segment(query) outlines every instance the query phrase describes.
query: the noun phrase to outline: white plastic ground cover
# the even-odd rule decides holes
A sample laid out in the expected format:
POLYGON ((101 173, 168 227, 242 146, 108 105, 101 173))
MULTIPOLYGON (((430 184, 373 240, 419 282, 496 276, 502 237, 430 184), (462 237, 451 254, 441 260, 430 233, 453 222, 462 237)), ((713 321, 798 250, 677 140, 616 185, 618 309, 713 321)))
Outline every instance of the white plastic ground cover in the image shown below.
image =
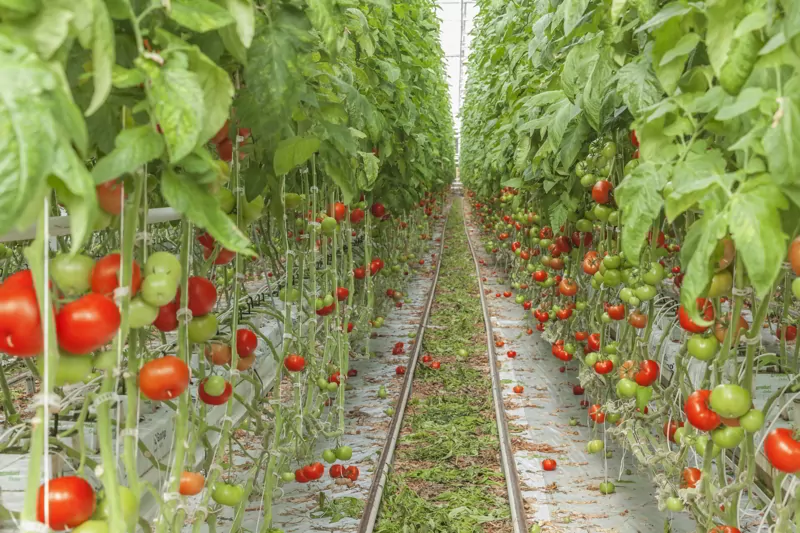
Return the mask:
POLYGON ((526 332, 525 312, 513 299, 494 296, 510 289, 497 283, 502 273, 495 268, 492 255, 485 254, 477 230, 470 228, 470 235, 479 258, 484 260, 481 275, 487 279, 488 303, 495 335, 505 340, 505 345, 498 350, 506 413, 512 434, 516 462, 527 510, 529 524, 539 524, 544 532, 619 533, 654 533, 664 531, 664 520, 670 520, 673 533, 695 532, 695 523, 685 514, 668 515, 657 510, 654 485, 633 459, 630 452, 626 454, 608 438, 605 449, 612 451, 613 458, 604 460, 601 454, 589 455, 585 450, 586 442, 594 437, 588 425, 587 409, 579 406, 582 397, 573 395, 572 386, 578 383, 576 362, 569 363, 564 374, 558 370, 564 364, 551 356, 549 346, 537 332, 529 336, 526 332), (608 466, 608 480, 616 483, 616 493, 602 496, 598 485, 605 480, 604 463, 608 466), (558 466, 554 472, 545 472, 540 463, 547 458, 556 459, 558 466), (524 386, 523 394, 515 394, 512 389, 517 383, 524 386), (579 426, 570 426, 569 421, 573 417, 579 420, 579 426), (517 352, 516 358, 507 358, 509 349, 517 352))
MULTIPOLYGON (((385 442, 391 417, 386 414, 387 408, 394 407, 403 379, 395 374, 397 365, 406 365, 413 346, 410 334, 416 331, 432 280, 433 262, 429 251, 424 257, 426 266, 410 273, 413 277, 404 290, 405 295, 403 308, 393 308, 387 313, 384 326, 376 330, 377 336, 369 341, 369 350, 377 355, 370 358, 351 358, 350 367, 358 372, 357 376, 346 380, 353 388, 347 392, 345 436, 341 443, 352 447, 353 455, 350 460, 340 464, 357 466, 361 473, 356 483, 335 482, 327 472, 319 481, 303 484, 292 482, 283 484, 276 492, 273 507, 273 526, 287 533, 348 533, 356 531, 360 518, 324 516, 319 510, 320 495, 327 499, 349 497, 365 502, 372 482, 373 471, 385 442), (405 354, 392 356, 392 350, 396 342, 404 342, 405 354), (388 395, 386 399, 377 398, 380 385, 385 385, 388 395)), ((259 531, 264 522, 260 496, 255 490, 246 508, 242 527, 251 531, 259 531)), ((244 481, 248 460, 234 446, 234 469, 244 481)), ((233 518, 232 508, 223 508, 217 518, 217 531, 226 531, 233 518)), ((258 455, 263 449, 263 444, 257 439, 244 440, 251 455, 258 455)), ((314 460, 321 460, 322 450, 336 446, 336 442, 320 440, 317 446, 314 460)), ((187 498, 187 516, 191 517, 199 497, 187 498)), ((434 233, 434 238, 441 238, 441 221, 434 233)), ((202 524, 201 533, 208 533, 207 524, 202 524)), ((439 250, 435 240, 429 250, 439 250)), ((353 351, 363 355, 363 348, 353 351)), ((183 532, 192 531, 188 525, 183 532)), ((302 465, 291 465, 296 468, 302 465)))

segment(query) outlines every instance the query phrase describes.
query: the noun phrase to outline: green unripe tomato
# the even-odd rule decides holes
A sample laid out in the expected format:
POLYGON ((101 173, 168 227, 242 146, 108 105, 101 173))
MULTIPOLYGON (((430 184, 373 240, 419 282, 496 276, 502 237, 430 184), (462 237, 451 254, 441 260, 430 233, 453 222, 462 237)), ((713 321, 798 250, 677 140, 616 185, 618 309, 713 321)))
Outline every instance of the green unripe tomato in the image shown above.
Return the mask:
POLYGON ((234 196, 232 192, 228 189, 224 188, 220 188, 214 195, 222 211, 227 214, 232 212, 235 206, 236 201, 234 196))
MULTIPOLYGON (((178 258, 174 255, 167 252, 155 252, 149 256, 145 264, 142 274, 146 279, 150 276, 156 274, 165 274, 177 280, 180 280, 181 274, 181 267, 178 258)), ((175 295, 173 292, 173 299, 175 295)))
POLYGON ((217 333, 218 323, 216 315, 212 313, 207 314, 199 317, 193 317, 188 326, 188 335, 190 342, 197 343, 203 343, 209 341, 217 333))
POLYGON ((737 447, 745 437, 745 430, 740 427, 735 427, 721 426, 721 427, 712 431, 711 435, 713 443, 720 448, 725 449, 732 449, 737 447))
POLYGON ((749 411, 739 418, 740 427, 750 433, 754 433, 761 429, 763 426, 765 419, 764 413, 758 409, 750 409, 749 411))
POLYGON ((609 423, 614 424, 620 420, 621 416, 619 413, 609 413, 606 418, 609 423))
POLYGON ((334 217, 324 217, 321 223, 321 229, 323 234, 328 235, 333 235, 339 225, 337 223, 334 217))
POLYGON ((673 496, 666 499, 666 507, 669 511, 676 512, 681 512, 684 508, 684 502, 678 497, 673 496))
POLYGON ((626 399, 633 398, 636 394, 638 388, 638 384, 632 380, 627 378, 623 378, 617 383, 616 388, 617 397, 626 399))
POLYGON ((349 446, 341 446, 335 450, 335 454, 338 459, 342 461, 349 461, 352 457, 352 448, 349 446))
POLYGON ((385 399, 388 395, 385 386, 381 385, 378 392, 378 398, 383 399, 385 399))
POLYGON ((71 256, 68 254, 59 254, 50 262, 50 275, 58 288, 68 297, 77 296, 86 292, 89 290, 92 270, 94 266, 94 260, 86 255, 78 254, 71 256))
POLYGON ((800 299, 800 277, 793 279, 792 286, 792 292, 795 298, 796 298, 800 299))
POLYGON ((280 476, 283 481, 286 482, 290 482, 295 480, 295 474, 292 472, 282 472, 280 476))
POLYGON ((601 482, 599 488, 600 492, 605 495, 611 494, 615 492, 615 484, 609 481, 605 481, 607 482, 601 482))
POLYGON ((714 335, 705 336, 696 333, 691 336, 687 343, 687 352, 693 357, 702 361, 711 361, 715 356, 719 347, 719 343, 714 335))
MULTIPOLYGON (((86 381, 92 370, 93 366, 93 357, 90 355, 60 355, 57 359, 58 366, 55 375, 55 385, 60 387, 69 384, 81 383, 86 381)), ((35 359, 37 369, 39 370, 40 375, 44 375, 44 356, 37 356, 35 359)), ((114 366, 116 366, 116 353, 115 355, 114 366)))
POLYGON ((572 417, 569 420, 569 425, 574 427, 578 425, 578 421, 576 418, 572 417))
POLYGON ((323 451, 322 457, 325 462, 329 464, 336 462, 337 458, 334 450, 328 449, 327 449, 323 451))
POLYGON ((329 382, 331 383, 327 383, 326 387, 328 392, 331 393, 335 393, 338 389, 338 384, 334 382, 329 382))
POLYGON ((713 389, 709 398, 709 403, 712 410, 721 416, 727 418, 737 418, 745 414, 750 410, 752 402, 751 396, 749 391, 738 385, 732 384, 720 384, 713 389))
MULTIPOLYGON (((694 442, 694 446, 696 453, 702 457, 704 456, 707 444, 709 441, 709 437, 705 435, 701 435, 696 438, 694 442)), ((712 450, 711 454, 713 459, 719 456, 721 452, 721 448, 719 448, 716 444, 712 443, 712 450)))
POLYGON ((642 301, 648 301, 654 298, 657 293, 657 289, 653 285, 645 284, 638 286, 634 291, 636 298, 642 301))
POLYGON ((603 450, 605 446, 603 441, 598 439, 588 441, 586 449, 588 453, 592 454, 597 453, 603 450))
POLYGON ((244 488, 240 486, 217 482, 215 485, 212 492, 212 499, 217 503, 221 505, 234 507, 240 503, 244 495, 244 488))
POLYGON ((135 329, 141 328, 149 326, 154 322, 158 315, 159 311, 158 307, 151 306, 141 298, 137 296, 130 301, 129 306, 129 324, 130 328, 135 329))
POLYGON ((227 383, 223 377, 218 375, 214 375, 207 378, 203 387, 205 392, 206 393, 211 396, 219 396, 223 394, 226 388, 227 383))
POLYGON ((628 303, 630 299, 633 295, 633 291, 630 287, 626 287, 622 289, 621 289, 619 294, 619 298, 624 302, 628 303))
POLYGON ((681 426, 682 427, 677 428, 673 436, 673 440, 674 440, 676 444, 681 445, 685 436, 687 431, 685 427, 681 426))

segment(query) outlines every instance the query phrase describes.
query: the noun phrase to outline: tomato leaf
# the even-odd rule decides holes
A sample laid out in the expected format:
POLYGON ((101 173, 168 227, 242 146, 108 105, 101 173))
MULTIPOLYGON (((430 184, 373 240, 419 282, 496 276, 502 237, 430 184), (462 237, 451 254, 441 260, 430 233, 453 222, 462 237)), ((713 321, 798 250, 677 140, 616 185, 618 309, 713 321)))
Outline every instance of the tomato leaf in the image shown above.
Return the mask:
POLYGON ((146 84, 148 99, 155 119, 161 128, 171 163, 177 162, 193 150, 198 142, 205 118, 204 95, 198 76, 180 65, 178 61, 171 61, 160 67, 151 61, 140 58, 136 63, 149 77, 150 83, 146 84))
POLYGON ((187 217, 189 221, 208 232, 225 248, 240 253, 251 255, 255 255, 250 246, 250 241, 221 209, 216 199, 202 186, 185 177, 179 175, 170 169, 166 169, 161 175, 161 190, 164 198, 171 207, 187 217))
POLYGON ((736 22, 735 7, 729 3, 736 0, 720 0, 706 7, 707 28, 705 38, 705 43, 710 63, 716 75, 719 75, 728 57, 734 38, 736 22))
MULTIPOLYGON (((0 233, 4 233, 16 224, 20 224, 19 215, 27 204, 36 204, 40 199, 42 188, 54 162, 56 148, 59 143, 58 126, 50 111, 53 102, 49 94, 60 89, 59 81, 53 72, 31 51, 21 46, 8 49, 0 49, 0 106, 0 153, 4 154, 0 174, 0 233)), ((37 208, 42 209, 39 202, 37 208)))
POLYGON ((245 196, 248 202, 250 202, 265 191, 268 183, 268 178, 269 170, 266 168, 262 168, 256 165, 251 165, 243 173, 245 189, 245 196))
POLYGON ((790 96, 784 96, 778 99, 779 107, 773 118, 772 125, 767 130, 763 138, 763 144, 770 171, 778 182, 787 184, 795 181, 800 173, 800 106, 797 99, 790 96))
POLYGON ((728 222, 727 212, 718 212, 708 208, 703 216, 694 222, 687 232, 681 251, 681 263, 686 266, 680 297, 681 303, 687 312, 694 321, 700 318, 696 303, 696 298, 703 296, 714 272, 713 255, 719 242, 727 234, 728 222))
POLYGON ((147 125, 121 131, 115 140, 115 149, 97 162, 92 171, 92 176, 95 183, 100 184, 119 177, 126 173, 132 172, 141 166, 161 156, 164 151, 164 143, 162 138, 151 126, 147 125))
POLYGON ((591 127, 588 121, 582 115, 571 122, 564 134, 559 150, 559 155, 561 164, 564 169, 569 169, 572 165, 583 147, 584 143, 591 133, 591 127))
POLYGON ((726 164, 720 150, 711 150, 703 154, 698 155, 690 152, 685 161, 676 164, 672 174, 673 190, 666 199, 666 218, 671 222, 688 209, 699 203, 711 192, 716 190, 727 191, 730 186, 724 178, 726 164))
POLYGON ((567 55, 561 75, 561 84, 563 92, 570 100, 574 101, 576 96, 582 93, 594 64, 598 60, 599 56, 598 48, 602 38, 602 33, 587 39, 583 42, 573 47, 567 55))
POLYGON ((614 65, 612 57, 612 52, 609 48, 604 48, 593 65, 583 92, 583 103, 582 103, 586 118, 591 126, 597 131, 600 131, 605 119, 603 114, 604 104, 606 104, 609 93, 608 88, 609 82, 612 78, 614 73, 614 65))
POLYGON ((171 9, 169 13, 170 18, 182 26, 201 33, 221 28, 229 25, 235 22, 234 18, 228 10, 208 0, 171 0, 171 9))
POLYGON ((636 33, 642 32, 660 26, 666 22, 676 17, 682 17, 693 10, 693 8, 680 2, 672 2, 665 5, 657 14, 652 17, 644 24, 638 28, 637 27, 636 33))
POLYGON ((112 72, 112 85, 117 88, 125 88, 136 87, 143 84, 146 80, 145 74, 137 69, 127 69, 118 65, 114 65, 112 72))
POLYGON ((235 21, 236 33, 241 43, 245 48, 249 48, 253 40, 255 29, 255 15, 252 0, 225 0, 225 4, 229 12, 235 21))
POLYGON ((56 152, 52 173, 59 179, 50 181, 56 190, 59 199, 67 207, 70 217, 71 253, 76 253, 82 248, 94 229, 93 224, 95 213, 97 209, 97 200, 95 192, 95 183, 84 162, 75 152, 68 143, 62 141, 56 152))
POLYGON ((652 33, 656 40, 653 50, 653 69, 664 90, 669 94, 673 94, 683 73, 687 57, 694 49, 700 40, 700 36, 695 33, 684 34, 677 19, 673 19, 652 33))
POLYGON ((643 55, 621 68, 617 74, 617 89, 630 112, 636 117, 642 116, 644 110, 659 101, 663 94, 657 79, 652 71, 649 58, 643 55))
POLYGON ((358 153, 362 161, 363 165, 362 171, 359 175, 360 177, 362 173, 365 179, 359 182, 359 185, 362 190, 369 191, 373 188, 378 176, 380 163, 379 159, 372 153, 358 151, 358 153))
POLYGON ((743 90, 735 99, 731 104, 721 107, 715 116, 715 120, 725 121, 736 117, 758 107, 762 99, 765 95, 762 89, 755 87, 750 87, 743 90))
POLYGON ((110 94, 112 86, 112 71, 116 60, 115 53, 115 40, 113 23, 103 0, 93 0, 92 54, 92 62, 94 86, 94 93, 90 104, 86 112, 87 116, 96 112, 110 94))
POLYGON ((782 262, 786 256, 787 250, 786 244, 788 237, 782 230, 780 211, 788 208, 788 201, 781 191, 767 174, 761 177, 750 179, 742 184, 732 197, 728 205, 732 237, 758 297, 762 298, 772 289, 772 285, 780 272, 782 262))
POLYGON ((313 154, 319 150, 320 142, 318 138, 314 137, 306 137, 294 136, 279 143, 275 152, 273 162, 275 174, 279 176, 287 173, 309 160, 313 154))
POLYGON ((625 177, 615 191, 615 196, 621 211, 622 233, 622 242, 625 255, 631 259, 634 263, 638 263, 640 254, 654 220, 660 212, 663 205, 663 200, 660 192, 668 180, 667 171, 664 167, 659 168, 649 161, 641 164, 625 177))
POLYGON ((564 15, 564 35, 569 36, 582 18, 585 11, 589 4, 589 0, 567 0, 562 3, 564 15))

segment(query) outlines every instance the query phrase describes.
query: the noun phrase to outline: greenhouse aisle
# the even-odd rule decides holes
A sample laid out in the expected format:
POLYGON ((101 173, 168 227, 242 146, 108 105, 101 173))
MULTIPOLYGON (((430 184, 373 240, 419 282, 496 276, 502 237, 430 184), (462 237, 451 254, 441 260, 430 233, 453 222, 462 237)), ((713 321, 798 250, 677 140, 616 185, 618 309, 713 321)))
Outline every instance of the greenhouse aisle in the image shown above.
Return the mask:
POLYGON ((539 332, 527 333, 530 324, 522 307, 502 294, 512 290, 507 283, 499 283, 504 274, 494 262, 494 256, 484 252, 479 232, 472 225, 468 214, 468 231, 481 266, 496 345, 502 341, 504 346, 497 348, 507 418, 512 432, 515 458, 525 501, 529 525, 539 524, 544 532, 626 533, 668 531, 679 533, 694 531, 695 525, 686 514, 659 512, 654 488, 648 476, 628 453, 623 452, 609 437, 605 446, 612 456, 604 460, 601 454, 590 455, 585 451, 588 440, 604 437, 600 431, 595 437, 588 424, 587 408, 580 405, 583 396, 573 395, 573 386, 578 385, 575 368, 577 360, 571 361, 566 372, 559 371, 562 363, 550 355, 550 348, 539 332), (611 480, 616 486, 616 492, 605 496, 599 492, 599 484, 611 480), (546 459, 553 459, 558 463, 555 471, 545 472, 541 462, 546 459), (514 393, 512 388, 519 384, 525 388, 521 394, 514 393), (508 351, 516 351, 516 357, 508 358, 508 351))

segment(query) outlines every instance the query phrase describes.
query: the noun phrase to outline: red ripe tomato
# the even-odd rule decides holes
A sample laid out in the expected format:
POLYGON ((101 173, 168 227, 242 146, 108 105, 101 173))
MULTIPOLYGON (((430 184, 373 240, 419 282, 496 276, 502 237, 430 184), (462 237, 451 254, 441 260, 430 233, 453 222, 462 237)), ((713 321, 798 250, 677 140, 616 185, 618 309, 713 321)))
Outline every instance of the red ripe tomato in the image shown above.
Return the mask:
POLYGON ((376 275, 384 266, 384 263, 380 258, 376 258, 371 261, 370 266, 370 272, 372 276, 376 275))
POLYGON ((570 241, 568 237, 564 235, 560 235, 554 239, 554 243, 558 251, 562 253, 569 253, 571 249, 570 241))
POLYGON ((613 369, 613 362, 610 360, 602 360, 596 362, 594 366, 595 373, 602 375, 610 373, 613 369))
POLYGON ((95 511, 96 499, 93 488, 85 479, 75 476, 64 476, 47 481, 48 493, 46 502, 45 500, 45 487, 43 483, 39 488, 37 503, 37 520, 48 525, 53 530, 60 531, 76 527, 89 519, 95 511), (45 506, 48 511, 48 521, 45 522, 45 506))
POLYGON ((607 309, 608 316, 613 320, 622 320, 625 315, 625 308, 624 304, 618 304, 616 305, 609 305, 607 309))
MULTIPOLYGON (((31 280, 29 285, 23 278, 22 273, 18 273, 7 279, 0 288, 0 351, 18 357, 29 357, 41 353, 44 347, 43 335, 38 300, 31 280)), ((29 273, 26 278, 31 278, 29 273)))
POLYGON ((553 230, 549 226, 545 226, 540 230, 539 234, 539 238, 542 239, 551 239, 553 236, 553 230))
POLYGON ((542 282, 546 281, 548 277, 548 273, 546 271, 542 270, 538 270, 533 273, 532 277, 533 277, 534 281, 538 282, 542 282))
POLYGON ((220 159, 229 163, 232 159, 233 151, 233 144, 231 140, 226 138, 221 142, 217 144, 217 148, 220 159))
MULTIPOLYGON (((510 358, 514 358, 517 356, 517 352, 513 350, 509 350, 506 355, 510 358)), ((554 347, 555 349, 555 346, 554 347)))
POLYGON ((229 126, 229 121, 226 119, 225 123, 217 133, 212 137, 211 142, 215 144, 219 144, 228 138, 229 126))
POLYGON ((684 424, 682 422, 678 423, 677 421, 674 420, 664 423, 663 428, 663 434, 668 437, 671 442, 675 442, 674 437, 676 432, 679 427, 683 427, 684 424))
POLYGON ((329 472, 330 476, 335 479, 340 478, 344 476, 344 470, 343 466, 338 464, 335 464, 330 467, 329 472))
POLYGON ((573 388, 573 394, 577 396, 582 395, 583 395, 585 391, 584 388, 579 385, 574 385, 573 388))
POLYGON ((374 203, 371 207, 371 211, 372 215, 378 218, 382 218, 385 214, 386 210, 383 204, 379 203, 374 203))
POLYGON ((428 363, 432 361, 432 356, 427 354, 422 357, 422 362, 424 363, 428 363))
POLYGON ((778 428, 769 433, 765 441, 764 447, 765 453, 770 463, 776 469, 783 472, 793 474, 800 471, 800 442, 794 439, 791 430, 786 428, 778 428))
MULTIPOLYGON (((571 236, 572 243, 575 247, 579 247, 581 243, 581 233, 578 231, 574 231, 571 236)), ((591 232, 583 232, 583 242, 584 246, 590 246, 593 241, 593 236, 591 232)))
POLYGON ((592 188, 592 197, 595 202, 599 204, 604 204, 609 203, 610 199, 610 194, 613 187, 610 181, 606 180, 598 180, 592 188))
POLYGON ((198 398, 204 403, 210 405, 221 405, 227 402, 233 391, 232 386, 230 382, 226 382, 224 391, 221 395, 215 396, 208 394, 205 389, 206 378, 200 382, 198 390, 198 398))
POLYGON ((347 288, 343 287, 338 287, 336 290, 336 297, 338 301, 342 301, 347 300, 347 299, 349 295, 349 291, 347 288))
MULTIPOLYGON (((197 276, 193 276, 188 278, 187 306, 194 316, 202 316, 208 314, 213 310, 217 297, 217 291, 214 283, 203 277, 197 276)), ((175 299, 180 303, 180 288, 175 299)))
POLYGON ((632 159, 639 159, 640 155, 639 149, 636 149, 632 155, 632 159))
POLYGON ((197 237, 199 243, 206 248, 213 248, 215 244, 215 240, 209 233, 205 232, 197 237))
MULTIPOLYGON (((786 328, 786 342, 790 342, 795 340, 797 336, 797 327, 793 325, 787 325, 786 328)), ((782 333, 783 328, 782 327, 777 330, 777 335, 779 339, 783 336, 782 333)))
MULTIPOLYGON (((305 360, 302 356, 295 354, 289 354, 284 361, 284 365, 287 370, 291 372, 299 372, 304 370, 305 366, 305 360)), ((337 382, 338 384, 338 377, 337 382)))
POLYGON ((120 215, 122 211, 124 200, 124 185, 122 181, 118 179, 116 180, 111 180, 96 186, 96 193, 98 204, 102 210, 111 215, 116 216, 120 215))
POLYGON ((568 307, 565 307, 556 312, 556 316, 558 320, 566 320, 570 318, 572 314, 572 309, 568 307))
MULTIPOLYGON (((709 326, 703 326, 693 321, 682 305, 678 309, 678 316, 680 325, 683 329, 692 333, 702 333, 706 331, 709 326)), ((697 298, 696 304, 698 310, 706 321, 712 321, 714 318, 714 309, 710 302, 703 298, 697 298)))
POLYGON ((599 271, 600 263, 599 259, 596 255, 591 257, 585 257, 582 263, 582 268, 585 274, 594 276, 593 275, 599 271))
POLYGON ((347 327, 347 333, 349 333, 353 331, 354 325, 352 322, 348 322, 347 327))
POLYGON ((309 482, 309 480, 306 476, 304 472, 304 468, 300 468, 295 471, 295 480, 300 483, 305 483, 309 482))
MULTIPOLYGON (((222 247, 213 262, 213 264, 218 265, 223 265, 231 263, 236 256, 236 252, 223 248, 222 247)), ((206 247, 203 252, 204 259, 208 259, 212 255, 214 251, 213 247, 206 247)))
POLYGON ((154 401, 162 401, 174 399, 185 391, 190 381, 190 370, 186 363, 177 357, 168 355, 149 361, 143 365, 139 372, 139 386, 142 393, 148 398, 154 401))
POLYGON ((396 367, 396 375, 404 375, 406 372, 406 367, 401 365, 396 367))
POLYGON ((605 414, 602 410, 602 406, 599 404, 594 404, 589 408, 588 413, 590 418, 596 423, 600 424, 604 423, 605 419, 605 414))
POLYGON ((159 331, 167 332, 176 330, 178 326, 177 310, 178 312, 179 306, 178 301, 173 301, 159 308, 158 314, 153 324, 159 331))
POLYGON ((361 208, 357 208, 352 210, 350 214, 350 222, 353 224, 358 224, 363 221, 365 216, 365 212, 361 208))
POLYGON ((358 479, 359 475, 359 469, 355 466, 348 466, 344 472, 344 477, 348 478, 349 480, 354 482, 358 479))
POLYGON ((702 473, 700 469, 692 467, 688 467, 683 469, 681 477, 681 482, 680 484, 681 488, 695 488, 701 477, 702 473))
POLYGON ((542 468, 546 471, 553 471, 555 470, 557 465, 555 460, 551 459, 546 459, 542 461, 542 468))
POLYGON ((365 279, 366 275, 366 269, 363 267, 358 267, 353 270, 353 271, 355 279, 361 280, 365 279))
POLYGON ((249 329, 243 328, 237 330, 236 338, 237 342, 237 354, 241 357, 248 357, 256 350, 258 343, 258 339, 255 333, 249 329))
POLYGON ((588 338, 587 344, 587 348, 589 352, 594 352, 599 351, 600 347, 600 333, 592 333, 588 338))
POLYGON ((584 331, 576 331, 575 334, 575 339, 580 342, 581 342, 585 341, 588 337, 588 332, 584 331))
POLYGON ((642 329, 646 327, 648 318, 646 314, 638 310, 634 310, 628 317, 628 321, 631 326, 637 329, 642 329))
POLYGON ((179 488, 179 494, 187 496, 191 496, 199 494, 202 490, 205 484, 205 479, 203 475, 198 473, 185 471, 181 474, 179 488))
POLYGON ((574 281, 568 278, 563 278, 559 284, 559 290, 560 294, 570 297, 575 295, 578 291, 578 284, 574 281))
POLYGON ((328 380, 329 383, 333 383, 340 384, 340 372, 337 371, 330 376, 328 380))
MULTIPOLYGON (((709 533, 741 533, 740 529, 733 526, 723 525, 725 526, 717 526, 710 530, 709 533)), ((724 506, 722 506, 722 507, 724 511, 724 506)))
MULTIPOLYGON (((121 275, 121 255, 118 253, 112 253, 100 259, 95 264, 91 276, 91 290, 95 293, 107 296, 112 296, 114 292, 120 285, 119 279, 121 275)), ((134 260, 133 266, 130 290, 130 297, 135 296, 138 291, 141 284, 141 273, 139 265, 134 260)))
POLYGON ((521 385, 515 385, 513 388, 513 392, 517 394, 520 394, 524 392, 524 387, 521 385))
POLYGON ((703 431, 711 431, 720 425, 721 421, 719 415, 710 409, 708 403, 711 392, 710 390, 697 390, 690 395, 687 399, 684 408, 688 422, 697 429, 703 431))
POLYGON ((634 146, 638 148, 639 146, 639 141, 637 137, 636 132, 635 130, 631 130, 630 137, 631 142, 634 146))
POLYGON ((346 213, 346 208, 344 204, 340 202, 336 202, 329 209, 328 215, 334 217, 337 222, 340 222, 344 220, 346 213))
POLYGON ((635 375, 635 380, 639 386, 649 386, 656 382, 659 376, 659 366, 657 362, 653 360, 645 360, 640 362, 638 371, 635 375))
POLYGON ((78 299, 63 306, 56 316, 56 329, 59 346, 70 354, 81 355, 93 352, 112 340, 116 334, 121 322, 120 312, 115 303, 109 298, 100 294, 89 293, 78 299))
POLYGON ((303 472, 306 478, 313 481, 321 478, 325 470, 323 465, 319 461, 303 467, 303 472))
POLYGON ((522 250, 520 253, 520 258, 525 261, 528 261, 530 258, 530 252, 526 250, 522 250))

